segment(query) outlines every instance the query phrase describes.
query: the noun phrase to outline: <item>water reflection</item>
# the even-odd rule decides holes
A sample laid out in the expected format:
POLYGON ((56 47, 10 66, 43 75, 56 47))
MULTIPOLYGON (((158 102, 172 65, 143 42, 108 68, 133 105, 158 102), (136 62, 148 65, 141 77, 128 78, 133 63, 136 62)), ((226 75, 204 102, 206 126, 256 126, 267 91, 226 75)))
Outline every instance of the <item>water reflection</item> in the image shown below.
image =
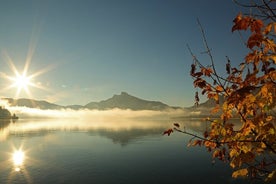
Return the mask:
POLYGON ((7 128, 6 127, 10 125, 11 122, 12 124, 12 121, 8 119, 0 119, 0 130, 7 128))
POLYGON ((217 162, 215 168, 211 163, 210 155, 207 155, 205 149, 197 148, 195 152, 193 148, 186 148, 185 144, 190 137, 175 133, 170 137, 162 136, 163 131, 171 126, 175 122, 179 123, 188 130, 198 134, 206 128, 206 123, 199 120, 193 120, 149 119, 145 120, 131 119, 120 120, 116 119, 112 121, 64 119, 50 120, 42 120, 20 119, 15 123, 8 123, 5 127, 0 130, 0 135, 2 141, 0 145, 0 160, 4 164, 0 164, 0 177, 2 183, 85 183, 138 183, 180 183, 184 181, 187 183, 214 183, 229 183, 233 184, 231 177, 231 171, 217 162), (9 150, 7 155, 3 150, 9 150))
POLYGON ((13 162, 15 167, 15 171, 19 171, 21 170, 20 168, 23 164, 23 162, 25 158, 25 153, 21 150, 16 150, 13 154, 13 162))
MULTIPOLYGON (((161 135, 164 130, 172 126, 173 120, 168 119, 164 120, 155 120, 151 119, 147 120, 136 119, 114 120, 113 122, 107 121, 99 121, 67 119, 65 120, 57 119, 39 120, 23 119, 13 123, 9 121, 2 123, 2 127, 0 130, 0 141, 5 141, 9 137, 13 136, 18 137, 18 136, 23 137, 44 136, 44 135, 58 131, 76 131, 85 132, 91 135, 95 134, 106 137, 110 139, 115 143, 118 143, 122 145, 126 145, 133 140, 139 139, 141 137, 152 135, 161 135)), ((182 126, 195 132, 202 133, 206 128, 206 123, 199 120, 177 120, 182 126)))

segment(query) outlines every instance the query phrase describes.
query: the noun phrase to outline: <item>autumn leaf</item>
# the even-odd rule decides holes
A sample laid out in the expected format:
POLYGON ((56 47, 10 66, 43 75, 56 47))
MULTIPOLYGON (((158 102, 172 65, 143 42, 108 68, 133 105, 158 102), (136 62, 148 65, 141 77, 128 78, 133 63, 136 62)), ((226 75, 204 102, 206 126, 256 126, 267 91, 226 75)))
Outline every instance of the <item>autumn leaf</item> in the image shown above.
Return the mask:
POLYGON ((219 97, 217 93, 215 93, 211 92, 213 93, 208 93, 207 98, 211 99, 215 99, 213 100, 217 101, 219 100, 219 97))
POLYGON ((248 173, 248 169, 244 168, 246 169, 240 169, 236 171, 235 170, 232 174, 232 177, 235 178, 245 176, 247 176, 248 173))
POLYGON ((239 13, 236 18, 235 18, 233 22, 235 23, 233 27, 232 28, 232 32, 236 31, 237 30, 247 30, 250 25, 250 24, 252 20, 251 18, 246 16, 244 18, 241 13, 239 13))
POLYGON ((232 158, 240 154, 239 153, 236 149, 231 149, 230 153, 229 151, 230 158, 232 158))
POLYGON ((170 135, 173 131, 174 130, 170 128, 170 129, 167 130, 163 132, 163 135, 166 135, 166 133, 169 137, 170 135))
POLYGON ((216 85, 216 91, 218 92, 222 92, 224 90, 222 86, 218 85, 217 87, 216 85))
POLYGON ((271 55, 270 54, 269 59, 271 59, 275 65, 276 63, 276 55, 271 55))
POLYGON ((267 116, 266 119, 267 122, 271 121, 273 118, 273 116, 267 116))
POLYGON ((192 146, 197 146, 197 145, 201 146, 202 141, 200 140, 195 140, 192 144, 192 146))
POLYGON ((264 181, 269 182, 275 180, 276 180, 276 170, 275 170, 270 173, 269 174, 266 180, 264 181))
POLYGON ((220 105, 217 104, 211 111, 211 114, 215 114, 215 113, 219 112, 220 108, 220 105))
MULTIPOLYGON (((192 74, 194 81, 194 87, 201 88, 201 94, 206 96, 209 99, 213 99, 218 104, 212 109, 211 113, 215 113, 219 116, 206 123, 206 128, 200 140, 192 141, 196 136, 193 137, 189 144, 194 146, 198 145, 203 146, 212 154, 212 157, 222 160, 227 160, 230 167, 239 169, 232 173, 233 178, 244 176, 254 178, 258 178, 269 181, 276 180, 276 173, 275 168, 276 164, 274 159, 276 151, 276 132, 275 119, 276 97, 276 45, 275 41, 276 27, 276 22, 273 20, 276 16, 268 17, 262 20, 255 16, 245 16, 240 13, 234 18, 232 31, 248 30, 245 34, 247 38, 247 48, 249 48, 249 52, 244 54, 244 60, 239 63, 230 63, 230 59, 226 64, 226 71, 220 75, 216 71, 212 59, 209 65, 205 66, 197 60, 197 63, 200 67, 200 71, 196 71, 195 64, 192 68, 192 74), (238 124, 232 122, 233 118, 239 120, 238 124), (220 97, 224 97, 222 105, 219 102, 220 97), (260 158, 266 161, 259 161, 260 158)), ((165 132, 169 135, 172 132, 165 132)), ((268 6, 264 5, 262 8, 268 6)), ((196 93, 198 96, 198 89, 196 93)))
POLYGON ((272 28, 272 23, 269 23, 265 28, 263 32, 263 34, 267 35, 267 34, 271 32, 272 28))
POLYGON ((214 71, 210 68, 207 68, 203 67, 202 69, 201 67, 201 72, 206 76, 210 77, 213 72, 214 71))
POLYGON ((213 153, 212 157, 215 158, 220 156, 221 152, 220 150, 215 150, 213 153))
POLYGON ((205 131, 203 135, 204 135, 204 138, 207 138, 209 134, 208 131, 205 131))
POLYGON ((256 19, 258 20, 253 20, 251 23, 251 24, 250 28, 252 32, 259 33, 261 33, 261 30, 263 26, 263 24, 262 20, 256 19))
POLYGON ((256 46, 259 47, 260 47, 263 40, 263 35, 259 33, 254 33, 256 34, 252 34, 249 38, 247 42, 247 47, 251 49, 256 46))
POLYGON ((245 58, 246 63, 255 62, 253 61, 258 61, 262 56, 263 55, 259 53, 255 50, 252 52, 247 54, 245 58))
POLYGON ((199 78, 194 81, 194 85, 195 87, 204 88, 206 85, 206 81, 200 78, 199 78))
POLYGON ((204 74, 201 72, 197 72, 193 74, 193 77, 197 77, 197 78, 202 76, 204 74))

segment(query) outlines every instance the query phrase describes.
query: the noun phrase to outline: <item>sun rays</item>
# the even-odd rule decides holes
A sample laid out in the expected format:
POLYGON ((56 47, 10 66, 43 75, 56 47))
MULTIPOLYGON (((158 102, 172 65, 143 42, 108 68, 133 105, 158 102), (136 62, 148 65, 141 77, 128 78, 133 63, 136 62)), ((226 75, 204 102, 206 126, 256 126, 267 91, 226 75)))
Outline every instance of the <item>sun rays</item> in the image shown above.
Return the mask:
MULTIPOLYGON (((9 90, 13 88, 16 88, 15 98, 18 98, 22 92, 23 92, 28 95, 28 97, 32 98, 31 88, 37 88, 48 91, 46 90, 49 90, 39 82, 35 82, 35 77, 36 77, 43 74, 53 68, 51 67, 53 66, 49 66, 35 72, 36 73, 29 74, 28 71, 32 57, 33 51, 31 53, 29 52, 25 62, 24 68, 21 72, 15 65, 14 62, 10 57, 7 52, 3 52, 3 54, 4 58, 8 65, 13 75, 9 75, 3 72, 0 72, 0 77, 1 77, 10 81, 10 84, 3 90, 9 90)), ((32 50, 34 49, 29 49, 32 50)))

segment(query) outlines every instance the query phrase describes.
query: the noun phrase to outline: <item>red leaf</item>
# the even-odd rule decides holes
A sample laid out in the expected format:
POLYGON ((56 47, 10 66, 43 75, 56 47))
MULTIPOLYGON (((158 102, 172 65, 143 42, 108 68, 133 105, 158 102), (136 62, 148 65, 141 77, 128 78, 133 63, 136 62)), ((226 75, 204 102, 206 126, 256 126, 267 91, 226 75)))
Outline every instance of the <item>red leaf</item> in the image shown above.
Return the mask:
POLYGON ((241 13, 234 19, 233 23, 234 22, 235 23, 233 27, 232 28, 232 32, 236 30, 245 30, 250 26, 251 18, 249 17, 243 17, 241 13))
POLYGON ((204 138, 207 138, 209 134, 208 133, 206 130, 204 133, 204 138))
POLYGON ((174 130, 170 128, 170 129, 167 130, 163 132, 163 135, 167 134, 169 137, 170 135, 173 131, 174 130))
POLYGON ((254 33, 256 34, 252 34, 249 38, 247 42, 247 47, 251 49, 255 46, 260 47, 263 40, 263 35, 262 35, 258 33, 254 33))

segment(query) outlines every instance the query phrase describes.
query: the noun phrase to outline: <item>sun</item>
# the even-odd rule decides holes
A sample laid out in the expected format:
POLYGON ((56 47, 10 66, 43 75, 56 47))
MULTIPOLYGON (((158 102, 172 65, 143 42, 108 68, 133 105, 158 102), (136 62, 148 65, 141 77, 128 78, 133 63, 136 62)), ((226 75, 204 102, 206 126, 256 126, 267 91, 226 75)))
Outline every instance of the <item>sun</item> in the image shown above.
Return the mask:
POLYGON ((31 59, 32 58, 27 58, 25 62, 24 69, 21 71, 17 68, 12 60, 7 53, 4 53, 5 58, 10 69, 13 74, 13 76, 2 72, 0 72, 0 77, 7 79, 10 81, 10 85, 3 90, 7 90, 11 88, 16 88, 16 91, 15 98, 18 98, 22 91, 29 96, 28 97, 32 98, 32 94, 30 90, 31 87, 42 89, 47 91, 49 90, 41 85, 40 86, 40 82, 34 82, 36 77, 52 69, 52 66, 48 66, 42 69, 30 74, 28 72, 29 67, 31 59))
POLYGON ((29 93, 29 86, 35 86, 35 84, 31 82, 32 78, 31 76, 27 76, 27 75, 23 73, 24 74, 18 74, 17 72, 15 77, 10 77, 10 79, 12 82, 11 88, 12 87, 18 88, 17 89, 17 94, 19 94, 20 93, 22 89, 27 93, 29 93))

